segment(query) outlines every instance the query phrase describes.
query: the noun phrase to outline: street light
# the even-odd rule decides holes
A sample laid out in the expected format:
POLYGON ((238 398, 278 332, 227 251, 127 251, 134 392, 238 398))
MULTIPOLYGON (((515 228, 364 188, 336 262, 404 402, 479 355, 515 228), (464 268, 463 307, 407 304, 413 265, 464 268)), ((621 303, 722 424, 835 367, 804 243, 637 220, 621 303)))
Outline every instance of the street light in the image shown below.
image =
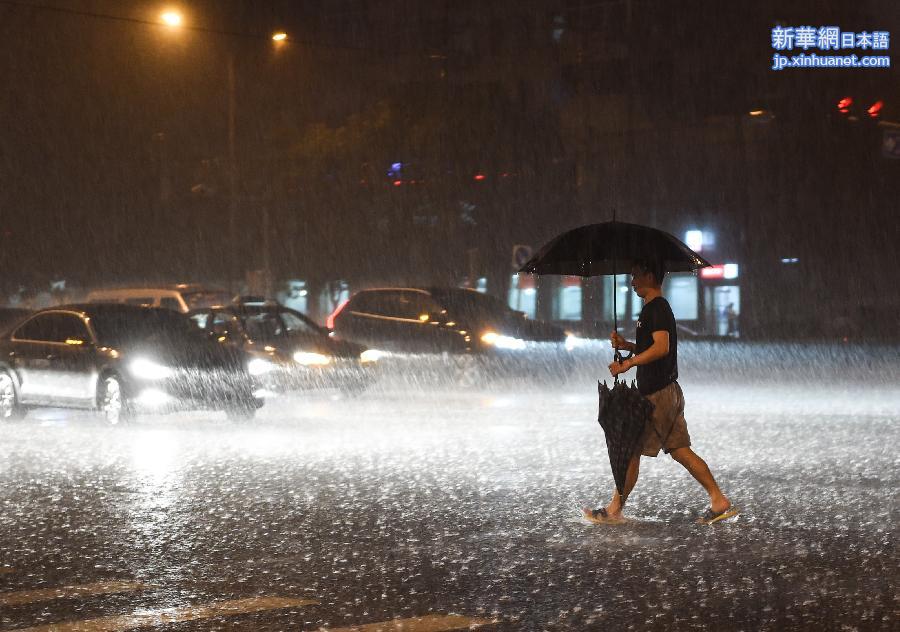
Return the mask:
MULTIPOLYGON (((234 254, 237 250, 237 217, 238 213, 237 190, 236 121, 235 54, 233 50, 228 52, 226 65, 227 73, 227 129, 228 151, 228 177, 229 199, 228 227, 229 241, 233 250, 231 259, 232 269, 229 273, 229 288, 231 290, 235 275, 235 266, 237 258, 234 254)), ((182 27, 183 17, 180 12, 173 10, 167 10, 160 15, 161 22, 172 29, 182 27)), ((272 34, 272 39, 279 48, 287 39, 287 33, 279 30, 272 34)), ((269 273, 268 248, 267 243, 264 249, 267 258, 265 265, 267 278, 269 273)), ((265 237, 268 238, 268 210, 265 211, 265 237)))
POLYGON ((171 27, 177 27, 181 26, 183 19, 181 14, 175 11, 165 11, 160 17, 163 23, 171 27))
POLYGON ((759 108, 760 109, 755 109, 748 112, 750 119, 756 122, 766 123, 772 120, 776 116, 771 110, 759 108))

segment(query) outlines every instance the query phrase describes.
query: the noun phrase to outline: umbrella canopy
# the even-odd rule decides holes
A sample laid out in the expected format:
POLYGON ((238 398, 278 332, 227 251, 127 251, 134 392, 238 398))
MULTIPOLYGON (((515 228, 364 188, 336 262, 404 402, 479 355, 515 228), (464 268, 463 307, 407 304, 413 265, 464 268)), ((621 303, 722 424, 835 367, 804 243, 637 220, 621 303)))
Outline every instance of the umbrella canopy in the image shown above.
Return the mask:
POLYGON ((603 275, 626 274, 631 271, 632 262, 639 259, 660 262, 667 272, 687 272, 712 265, 674 236, 661 230, 641 225, 613 221, 588 225, 573 229, 556 237, 540 249, 518 272, 526 273, 589 277, 603 275))
POLYGON ((599 397, 599 407, 598 420, 604 431, 610 463, 616 487, 624 502, 625 498, 624 489, 626 475, 630 460, 640 447, 640 441, 646 426, 650 421, 654 407, 652 403, 641 395, 634 383, 626 385, 625 381, 616 380, 610 389, 605 382, 598 383, 599 397))

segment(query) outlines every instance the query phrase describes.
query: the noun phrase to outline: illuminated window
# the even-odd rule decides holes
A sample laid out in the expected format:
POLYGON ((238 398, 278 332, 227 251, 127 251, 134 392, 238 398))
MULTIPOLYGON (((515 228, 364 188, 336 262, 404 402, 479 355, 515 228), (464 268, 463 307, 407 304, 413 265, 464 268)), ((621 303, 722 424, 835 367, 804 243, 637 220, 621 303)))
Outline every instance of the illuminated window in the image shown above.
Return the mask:
POLYGON ((687 246, 696 252, 714 249, 716 244, 716 237, 714 232, 694 229, 685 232, 685 237, 684 241, 687 246))
POLYGON ((699 230, 690 230, 685 233, 685 242, 687 246, 696 252, 701 252, 703 247, 703 232, 699 230))
POLYGON ((536 313, 536 286, 534 276, 525 274, 512 275, 509 292, 508 301, 509 306, 514 310, 523 312, 530 318, 534 318, 536 313))
POLYGON ((663 293, 672 307, 676 320, 696 320, 698 316, 698 303, 699 299, 698 286, 698 279, 692 274, 667 274, 663 289, 663 293))
POLYGON ((738 278, 739 274, 739 268, 738 264, 730 263, 726 263, 724 266, 724 272, 723 277, 726 279, 734 279, 738 278))
MULTIPOLYGON (((630 275, 617 275, 615 279, 616 289, 618 293, 615 300, 618 321, 624 320, 626 313, 630 289, 630 275)), ((604 319, 613 322, 613 277, 609 276, 603 276, 603 283, 604 319)), ((638 313, 640 309, 638 300, 638 313)))
POLYGON ((278 302, 288 308, 293 309, 302 313, 306 313, 308 309, 308 290, 306 281, 298 279, 289 279, 285 284, 282 289, 277 295, 278 302))
POLYGON ((557 320, 568 320, 575 321, 581 319, 582 311, 582 290, 581 279, 578 277, 563 277, 561 281, 561 285, 558 290, 556 300, 554 304, 554 318, 557 320))

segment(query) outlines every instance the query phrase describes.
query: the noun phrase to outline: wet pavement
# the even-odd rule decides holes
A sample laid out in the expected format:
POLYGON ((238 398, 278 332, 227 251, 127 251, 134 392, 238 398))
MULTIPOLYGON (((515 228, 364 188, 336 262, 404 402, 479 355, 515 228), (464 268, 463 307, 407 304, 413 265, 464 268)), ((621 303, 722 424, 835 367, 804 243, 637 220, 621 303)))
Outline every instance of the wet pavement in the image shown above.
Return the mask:
POLYGON ((707 528, 693 523, 706 506, 703 490, 671 459, 644 460, 625 526, 593 526, 581 520, 579 507, 606 501, 612 485, 596 408, 594 371, 577 370, 566 386, 505 385, 487 389, 407 388, 388 382, 354 400, 324 394, 271 401, 251 423, 232 423, 216 412, 143 417, 133 426, 109 429, 87 414, 42 409, 0 430, 0 630, 211 630, 401 629, 437 631, 475 627, 487 630, 761 630, 895 630, 899 612, 897 534, 900 479, 900 371, 886 356, 872 372, 825 357, 833 371, 826 379, 795 379, 762 366, 749 381, 742 372, 688 370, 682 381, 693 444, 743 513, 734 521, 707 528))

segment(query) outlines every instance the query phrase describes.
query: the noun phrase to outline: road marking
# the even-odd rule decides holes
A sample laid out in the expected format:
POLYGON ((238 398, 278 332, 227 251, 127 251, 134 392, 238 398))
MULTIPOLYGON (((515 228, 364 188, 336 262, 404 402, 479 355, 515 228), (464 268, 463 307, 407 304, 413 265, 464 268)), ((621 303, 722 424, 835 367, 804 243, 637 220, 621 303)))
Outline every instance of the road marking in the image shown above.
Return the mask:
POLYGON ((299 606, 318 605, 318 601, 276 597, 258 597, 193 606, 140 610, 128 615, 120 615, 88 620, 60 623, 19 629, 11 632, 116 632, 138 628, 244 614, 299 606))
POLYGON ((66 598, 90 596, 139 591, 146 589, 145 585, 132 582, 104 582, 100 583, 33 590, 14 592, 0 593, 0 606, 20 605, 35 602, 66 598))
POLYGON ((395 620, 341 628, 322 628, 321 630, 329 632, 440 632, 471 628, 492 623, 491 621, 475 619, 457 615, 430 615, 428 616, 395 620))

